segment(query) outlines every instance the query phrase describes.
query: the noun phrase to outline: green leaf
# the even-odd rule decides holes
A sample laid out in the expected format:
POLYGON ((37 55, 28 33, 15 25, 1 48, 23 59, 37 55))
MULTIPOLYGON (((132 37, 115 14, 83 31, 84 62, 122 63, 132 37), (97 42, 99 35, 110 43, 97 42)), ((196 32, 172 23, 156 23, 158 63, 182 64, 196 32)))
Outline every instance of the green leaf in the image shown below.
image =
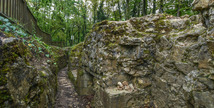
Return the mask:
POLYGON ((10 26, 10 27, 14 32, 16 29, 16 27, 14 26, 10 26))
POLYGON ((49 58, 51 56, 49 54, 45 54, 45 56, 49 58))
POLYGON ((7 26, 5 29, 5 32, 9 32, 10 30, 7 26))
POLYGON ((46 61, 49 63, 52 61, 48 60, 46 61))
POLYGON ((41 51, 43 49, 40 47, 37 48, 41 51))
POLYGON ((9 20, 5 18, 4 17, 3 22, 9 22, 9 20))
POLYGON ((11 24, 12 23, 8 22, 4 25, 9 26, 11 26, 11 24))

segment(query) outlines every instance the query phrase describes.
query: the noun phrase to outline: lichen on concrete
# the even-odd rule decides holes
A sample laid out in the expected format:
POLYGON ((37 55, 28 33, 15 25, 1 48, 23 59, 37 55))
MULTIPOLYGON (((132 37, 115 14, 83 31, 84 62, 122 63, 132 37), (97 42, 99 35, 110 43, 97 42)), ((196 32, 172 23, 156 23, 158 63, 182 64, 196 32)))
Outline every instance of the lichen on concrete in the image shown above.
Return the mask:
POLYGON ((213 6, 209 6, 205 8, 203 7, 197 9, 204 9, 201 18, 199 15, 191 16, 175 17, 170 15, 164 14, 149 15, 138 18, 133 18, 127 21, 104 21, 95 25, 93 30, 88 35, 79 51, 74 50, 73 55, 69 55, 73 58, 75 57, 79 60, 77 64, 72 58, 71 62, 81 69, 81 74, 77 74, 76 82, 80 82, 77 85, 77 91, 82 95, 90 95, 94 94, 93 106, 96 108, 123 108, 130 107, 134 108, 145 107, 145 106, 150 107, 170 108, 175 107, 203 107, 212 108, 214 104, 210 102, 214 99, 212 95, 214 86, 213 75, 214 64, 213 63, 213 32, 212 17, 208 15, 210 18, 203 17, 207 15, 205 11, 212 13, 213 6), (134 92, 122 92, 118 87, 118 82, 122 82, 126 81, 134 86, 134 92), (81 59, 76 56, 81 54, 81 59), (120 94, 115 96, 114 93, 120 94), (203 101, 207 99, 209 99, 209 101, 203 101), (108 95, 112 93, 114 95, 108 95), (92 92, 87 92, 92 90, 92 92))

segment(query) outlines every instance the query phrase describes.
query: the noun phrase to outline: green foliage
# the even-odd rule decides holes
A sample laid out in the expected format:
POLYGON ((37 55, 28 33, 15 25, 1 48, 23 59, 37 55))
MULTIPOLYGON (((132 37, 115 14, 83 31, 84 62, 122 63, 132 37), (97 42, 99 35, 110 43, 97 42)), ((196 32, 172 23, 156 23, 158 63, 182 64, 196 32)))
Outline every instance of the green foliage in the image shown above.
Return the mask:
POLYGON ((45 54, 45 56, 49 58, 51 56, 49 54, 45 54))
POLYGON ((97 19, 99 22, 107 19, 106 15, 105 15, 103 7, 104 3, 104 0, 102 0, 99 5, 100 5, 98 10, 97 13, 97 19))
POLYGON ((170 14, 176 16, 178 16, 178 13, 180 13, 180 14, 179 16, 186 15, 186 14, 191 15, 197 14, 197 12, 193 12, 192 9, 191 2, 192 4, 193 0, 171 0, 169 1, 165 1, 165 3, 163 4, 165 12, 165 13, 170 14))
POLYGON ((1 30, 7 33, 11 32, 12 33, 16 36, 18 37, 18 36, 22 37, 26 37, 27 36, 27 32, 26 34, 25 31, 20 28, 15 24, 12 24, 8 19, 1 16, 0 17, 0 23, 1 21, 0 26, 0 30, 1 30))
POLYGON ((38 21, 38 25, 46 32, 51 34, 52 36, 53 41, 58 42, 63 42, 67 45, 73 45, 78 43, 84 40, 85 35, 86 35, 91 27, 92 24, 88 23, 89 21, 87 13, 87 8, 86 3, 81 0, 54 0, 42 1, 28 0, 28 1, 30 5, 29 6, 33 12, 34 16, 36 17, 38 21), (71 40, 71 36, 74 36, 74 40, 71 40))
MULTIPOLYGON (((53 51, 52 53, 50 49, 51 47, 40 40, 42 39, 38 37, 34 34, 33 35, 33 36, 28 35, 22 28, 19 28, 21 27, 15 24, 12 24, 9 19, 0 16, 0 30, 4 32, 4 33, 8 33, 8 35, 13 36, 15 36, 19 38, 22 38, 23 43, 28 46, 31 51, 37 54, 38 57, 38 54, 42 54, 46 53, 43 51, 47 51, 45 52, 47 53, 53 54, 53 51), (34 43, 38 43, 40 45, 38 45, 34 43)), ((50 56, 49 54, 45 54, 47 55, 43 55, 49 58, 50 56)))
POLYGON ((132 17, 140 17, 148 14, 159 13, 163 13, 170 14, 175 16, 190 15, 194 15, 198 12, 193 12, 191 4, 194 0, 28 0, 29 6, 33 12, 34 16, 38 19, 38 25, 46 32, 51 34, 53 41, 58 42, 64 42, 68 46, 72 46, 79 43, 84 40, 86 35, 92 27, 92 25, 103 20, 108 20, 123 21, 127 20, 132 17), (71 36, 75 36, 73 40, 71 40, 71 36))

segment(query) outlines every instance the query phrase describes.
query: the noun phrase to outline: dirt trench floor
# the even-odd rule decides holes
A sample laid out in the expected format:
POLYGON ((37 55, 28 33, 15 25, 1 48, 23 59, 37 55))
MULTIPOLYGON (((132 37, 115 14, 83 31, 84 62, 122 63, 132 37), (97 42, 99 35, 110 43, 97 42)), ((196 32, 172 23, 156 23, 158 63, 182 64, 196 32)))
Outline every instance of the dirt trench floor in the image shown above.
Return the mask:
POLYGON ((91 108, 90 105, 89 98, 88 100, 87 96, 78 96, 77 91, 76 93, 75 88, 71 81, 69 79, 67 73, 67 68, 65 68, 61 70, 58 74, 58 92, 57 92, 55 108, 91 108))

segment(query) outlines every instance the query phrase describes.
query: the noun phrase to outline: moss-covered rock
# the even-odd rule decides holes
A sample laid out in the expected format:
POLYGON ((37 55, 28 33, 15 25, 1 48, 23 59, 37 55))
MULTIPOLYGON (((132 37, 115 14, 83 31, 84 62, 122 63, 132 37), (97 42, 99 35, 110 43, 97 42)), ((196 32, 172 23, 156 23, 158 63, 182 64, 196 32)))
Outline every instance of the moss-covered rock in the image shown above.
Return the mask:
POLYGON ((211 108, 213 96, 207 97, 208 95, 213 93, 213 71, 214 67, 213 60, 213 30, 208 29, 201 23, 199 16, 194 16, 176 17, 164 14, 159 14, 155 15, 150 15, 138 18, 133 18, 127 21, 105 21, 95 24, 92 31, 89 33, 84 42, 74 47, 70 54, 70 61, 77 74, 76 82, 78 93, 82 95, 91 95, 95 93, 93 105, 95 108, 112 107, 110 108, 127 107, 137 108, 142 107, 164 107, 168 108, 175 107, 188 107, 192 106, 197 107, 201 106, 211 108), (205 98, 210 99, 210 101, 204 101, 205 98), (121 86, 122 82, 126 82, 125 84, 121 86))
POLYGON ((0 63, 0 107, 36 107, 40 108, 45 107, 53 107, 55 103, 55 97, 57 89, 57 72, 61 69, 67 65, 67 57, 66 50, 57 48, 58 47, 52 47, 39 40, 34 37, 24 38, 18 38, 14 36, 10 33, 5 33, 1 31, 0 32, 0 63))

